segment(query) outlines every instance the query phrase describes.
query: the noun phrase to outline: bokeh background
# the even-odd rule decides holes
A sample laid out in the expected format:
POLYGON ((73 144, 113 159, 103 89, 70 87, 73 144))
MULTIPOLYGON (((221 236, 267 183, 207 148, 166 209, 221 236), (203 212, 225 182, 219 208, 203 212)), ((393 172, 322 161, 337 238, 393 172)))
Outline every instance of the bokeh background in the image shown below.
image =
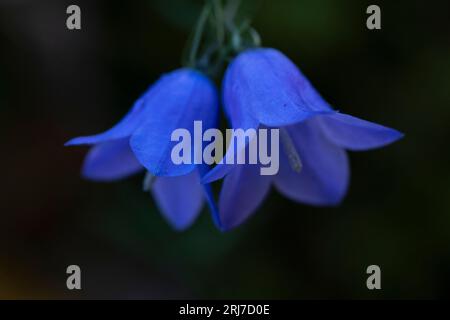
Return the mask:
POLYGON ((206 209, 192 228, 182 234, 171 230, 158 212, 150 195, 141 191, 142 175, 118 183, 102 184, 82 180, 78 174, 86 148, 63 148, 64 142, 75 136, 99 132, 108 128, 123 116, 136 98, 162 73, 179 67, 182 50, 201 7, 202 1, 172 0, 98 1, 0 0, 0 141, 1 145, 0 216, 0 298, 116 299, 173 298, 390 298, 445 298, 450 294, 450 1, 397 1, 305 0, 255 1, 251 8, 255 26, 262 36, 264 46, 279 48, 295 61, 328 101, 341 111, 399 129, 407 135, 404 140, 381 150, 351 154, 352 178, 348 196, 339 208, 314 208, 294 203, 273 191, 258 212, 246 223, 234 231, 224 234, 215 229, 206 209), (369 31, 366 27, 366 6, 376 3, 382 7, 382 31, 369 31), (77 263, 82 269, 82 291, 66 290, 66 266, 77 263), (382 268, 382 291, 369 291, 366 287, 366 267, 373 263, 382 268), (66 9, 69 4, 78 4, 82 11, 82 31, 66 30, 66 9))

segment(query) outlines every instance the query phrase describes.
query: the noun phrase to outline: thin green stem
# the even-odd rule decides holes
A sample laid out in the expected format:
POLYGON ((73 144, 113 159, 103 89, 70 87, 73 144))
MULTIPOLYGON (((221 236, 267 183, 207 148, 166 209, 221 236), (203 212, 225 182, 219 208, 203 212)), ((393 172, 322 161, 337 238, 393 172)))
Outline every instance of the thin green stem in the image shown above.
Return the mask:
POLYGON ((206 23, 211 10, 210 5, 206 4, 202 11, 196 26, 194 36, 191 47, 189 57, 189 64, 194 67, 196 60, 197 54, 199 49, 201 40, 203 35, 206 23))
POLYGON ((229 0, 227 4, 224 12, 225 12, 224 18, 225 20, 225 24, 229 31, 233 32, 235 28, 235 21, 238 10, 241 4, 241 0, 229 0))
POLYGON ((249 30, 250 35, 252 39, 253 45, 256 47, 260 47, 262 42, 259 34, 252 26, 249 30))
POLYGON ((225 40, 225 34, 224 25, 225 21, 224 12, 222 5, 221 0, 212 0, 213 2, 214 12, 216 23, 215 22, 217 36, 217 40, 220 48, 223 44, 225 40))
POLYGON ((241 22, 237 17, 239 9, 241 5, 242 0, 205 0, 205 4, 191 35, 189 43, 184 53, 183 64, 190 67, 196 68, 212 76, 219 74, 222 69, 224 64, 229 61, 232 57, 246 49, 260 46, 261 40, 257 32, 251 27, 251 23, 249 19, 245 19, 241 22))

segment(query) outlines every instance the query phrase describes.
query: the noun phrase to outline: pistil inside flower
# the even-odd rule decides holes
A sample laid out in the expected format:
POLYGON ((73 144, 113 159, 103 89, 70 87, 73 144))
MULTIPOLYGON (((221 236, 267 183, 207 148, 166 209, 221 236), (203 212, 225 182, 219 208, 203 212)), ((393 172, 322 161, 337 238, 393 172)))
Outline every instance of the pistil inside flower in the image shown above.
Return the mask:
POLYGON ((287 154, 289 163, 291 167, 295 172, 300 173, 303 167, 303 165, 300 156, 297 151, 293 142, 293 141, 288 132, 285 128, 280 128, 279 130, 280 134, 280 138, 283 149, 286 153, 287 154))

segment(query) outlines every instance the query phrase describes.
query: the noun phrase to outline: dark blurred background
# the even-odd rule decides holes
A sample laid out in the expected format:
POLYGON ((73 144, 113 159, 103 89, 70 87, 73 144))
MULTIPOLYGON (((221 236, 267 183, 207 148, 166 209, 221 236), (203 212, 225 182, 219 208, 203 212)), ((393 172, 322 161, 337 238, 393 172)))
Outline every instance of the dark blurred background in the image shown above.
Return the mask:
POLYGON ((181 53, 201 7, 202 1, 163 0, 115 1, 64 1, 0 0, 0 140, 1 144, 0 259, 0 298, 371 298, 442 298, 450 296, 450 1, 393 1, 309 0, 255 1, 252 7, 254 23, 266 46, 278 48, 294 60, 328 101, 341 111, 399 129, 407 135, 404 140, 381 150, 351 154, 352 180, 348 196, 339 208, 320 209, 294 203, 273 192, 258 212, 246 223, 234 231, 224 234, 215 229, 206 209, 192 228, 182 233, 174 232, 159 214, 150 195, 141 191, 142 176, 111 184, 92 183, 81 179, 79 171, 86 149, 62 147, 69 138, 103 131, 120 119, 139 95, 161 74, 180 66, 181 53), (376 3, 382 8, 382 31, 369 31, 366 27, 366 7, 376 3), (76 264, 82 268, 82 291, 66 290, 66 266, 76 264), (78 4, 82 11, 82 31, 70 31, 65 27, 68 4, 78 4), (366 267, 372 264, 380 265, 382 272, 382 290, 369 291, 366 287, 366 267))

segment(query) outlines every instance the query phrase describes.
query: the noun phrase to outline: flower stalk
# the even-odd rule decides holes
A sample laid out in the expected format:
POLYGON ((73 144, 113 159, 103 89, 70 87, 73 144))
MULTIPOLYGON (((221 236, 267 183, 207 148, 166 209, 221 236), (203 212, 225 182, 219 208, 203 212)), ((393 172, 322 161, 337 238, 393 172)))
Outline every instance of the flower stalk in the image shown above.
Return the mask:
POLYGON ((223 0, 207 0, 200 14, 185 52, 183 65, 197 69, 214 78, 223 70, 223 66, 238 54, 247 49, 261 46, 261 39, 257 31, 252 27, 249 18, 241 21, 237 18, 238 11, 241 1, 239 0, 229 0, 225 6, 223 0))

